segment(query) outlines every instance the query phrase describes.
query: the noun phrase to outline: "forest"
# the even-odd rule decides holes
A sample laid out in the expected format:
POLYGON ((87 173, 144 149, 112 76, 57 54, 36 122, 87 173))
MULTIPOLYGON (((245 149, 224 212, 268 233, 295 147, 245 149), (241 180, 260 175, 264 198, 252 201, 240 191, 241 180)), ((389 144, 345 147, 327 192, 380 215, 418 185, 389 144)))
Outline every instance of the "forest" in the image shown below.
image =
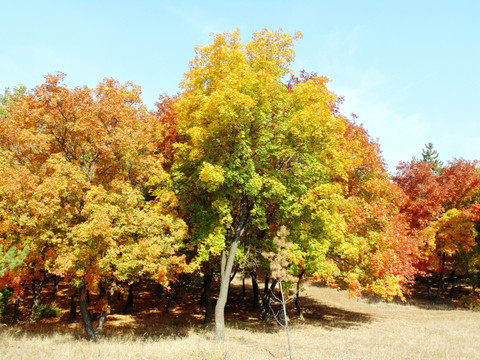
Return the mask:
POLYGON ((61 295, 71 304, 70 316, 73 320, 78 306, 87 339, 98 341, 115 301, 127 299, 125 309, 134 302, 134 290, 140 284, 168 299, 168 305, 178 293, 200 296, 204 323, 214 323, 216 340, 225 340, 225 310, 233 277, 241 275, 245 298, 245 280, 251 282, 254 300, 252 315, 267 320, 274 317, 284 326, 288 320, 284 300, 291 297, 300 316, 302 283, 309 279, 334 288, 347 289, 351 297, 379 297, 385 301, 404 300, 416 283, 425 283, 431 300, 463 290, 465 306, 480 308, 480 166, 477 160, 454 159, 444 164, 430 142, 417 157, 400 163, 393 174, 388 173, 379 146, 354 118, 340 114, 341 97, 328 90, 328 79, 313 72, 293 73, 294 43, 303 35, 264 30, 253 33, 250 42, 243 43, 238 31, 214 35, 211 44, 195 48, 196 54, 182 80, 179 95, 161 95, 153 111, 142 103, 140 86, 106 78, 94 88, 65 86, 65 73, 47 74, 45 82, 32 89, 19 86, 0 95, 0 314, 4 321, 34 323, 39 316, 58 316, 55 303, 61 295), (42 289, 49 283, 53 290, 51 301, 42 297, 42 289), (271 310, 273 300, 283 305, 276 314, 271 310), (59 283, 69 290, 57 294, 59 283), (217 284, 218 293, 212 293, 212 283, 217 284), (20 305, 29 310, 21 317, 20 305), (26 291, 32 295, 26 305, 26 291))

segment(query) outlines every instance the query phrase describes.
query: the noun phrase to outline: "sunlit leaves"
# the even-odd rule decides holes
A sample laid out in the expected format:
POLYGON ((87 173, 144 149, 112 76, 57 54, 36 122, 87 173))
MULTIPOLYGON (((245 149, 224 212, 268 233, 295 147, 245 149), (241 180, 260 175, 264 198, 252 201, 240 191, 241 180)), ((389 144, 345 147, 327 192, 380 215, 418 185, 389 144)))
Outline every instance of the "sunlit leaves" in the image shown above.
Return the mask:
POLYGON ((47 75, 45 83, 18 97, 6 107, 10 116, 0 119, 0 145, 3 150, 0 183, 1 198, 5 203, 2 209, 9 212, 2 220, 2 226, 9 230, 11 242, 31 247, 26 262, 39 269, 79 281, 91 288, 103 278, 132 281, 140 277, 150 277, 166 285, 182 267, 183 257, 176 254, 186 233, 185 224, 176 218, 174 208, 176 204, 174 194, 166 188, 169 176, 162 169, 163 156, 158 151, 159 145, 170 130, 164 130, 168 109, 168 102, 161 122, 141 104, 139 87, 130 83, 123 85, 112 79, 105 79, 95 89, 81 88, 70 89, 63 84, 64 74, 47 75), (16 215, 19 204, 27 221, 16 215))

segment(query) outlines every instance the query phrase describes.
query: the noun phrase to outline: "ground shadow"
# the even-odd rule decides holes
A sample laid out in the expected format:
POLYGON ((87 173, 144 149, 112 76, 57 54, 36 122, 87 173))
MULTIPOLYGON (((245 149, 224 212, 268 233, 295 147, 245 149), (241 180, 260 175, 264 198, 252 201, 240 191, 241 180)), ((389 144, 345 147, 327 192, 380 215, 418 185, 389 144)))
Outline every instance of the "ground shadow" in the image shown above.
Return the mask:
MULTIPOLYGON (((135 286, 133 306, 124 315, 124 309, 126 301, 126 293, 116 298, 104 328, 104 337, 113 337, 126 335, 139 338, 166 337, 184 337, 193 331, 198 332, 211 332, 213 325, 203 325, 204 310, 200 305, 201 288, 190 288, 188 295, 179 293, 171 303, 170 312, 166 313, 168 296, 159 292, 154 283, 143 283, 135 286)), ((360 326, 373 320, 369 314, 351 311, 322 303, 320 299, 307 296, 301 296, 301 303, 304 320, 300 319, 293 302, 288 304, 287 311, 292 327, 305 324, 330 328, 346 328, 360 326)), ((246 285, 247 304, 244 302, 241 282, 231 285, 229 299, 225 313, 226 326, 230 328, 243 329, 254 332, 272 333, 283 331, 273 317, 267 322, 262 321, 258 310, 253 309, 253 293, 251 284, 246 285)), ((75 322, 68 323, 71 290, 68 284, 61 283, 55 303, 62 311, 64 315, 60 318, 38 318, 31 324, 21 323, 15 326, 8 326, 10 331, 21 334, 38 335, 44 335, 48 333, 67 333, 76 338, 85 338, 84 331, 78 308, 75 322)), ((25 295, 21 302, 20 313, 20 320, 26 319, 32 299, 32 295, 27 285, 25 295)), ((51 296, 53 285, 48 283, 42 293, 43 300, 47 303, 51 296)), ((95 305, 101 294, 91 293, 90 310, 95 313, 95 305)), ((212 293, 218 294, 218 283, 214 283, 212 293)), ((8 315, 3 321, 9 323, 10 319, 8 315)))

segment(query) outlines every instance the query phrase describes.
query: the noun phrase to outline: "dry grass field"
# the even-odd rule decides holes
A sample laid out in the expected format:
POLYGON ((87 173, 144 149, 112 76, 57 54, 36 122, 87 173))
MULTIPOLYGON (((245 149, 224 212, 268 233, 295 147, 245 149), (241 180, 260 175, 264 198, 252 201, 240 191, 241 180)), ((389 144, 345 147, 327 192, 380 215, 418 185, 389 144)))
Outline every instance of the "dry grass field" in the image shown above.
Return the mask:
MULTIPOLYGON (((161 304, 144 311, 141 301, 148 301, 147 295, 138 297, 136 305, 129 315, 117 315, 115 309, 107 321, 104 338, 96 344, 85 340, 81 323, 67 324, 64 318, 38 320, 36 324, 4 325, 0 331, 0 359, 21 359, 32 360, 55 359, 173 359, 177 360, 188 359, 288 359, 288 346, 285 331, 273 322, 266 324, 259 321, 254 313, 242 311, 243 305, 235 304, 240 290, 238 283, 233 289, 232 299, 233 305, 227 306, 227 340, 223 343, 214 343, 213 338, 213 327, 204 327, 201 323, 201 313, 196 303, 198 299, 178 298, 170 314, 165 314, 161 304)), ((307 283, 302 301, 306 320, 300 320, 292 307, 289 313, 291 320, 291 333, 295 359, 480 359, 480 312, 457 309, 447 302, 434 304, 420 298, 412 299, 406 304, 374 302, 366 300, 350 300, 346 292, 307 283)))

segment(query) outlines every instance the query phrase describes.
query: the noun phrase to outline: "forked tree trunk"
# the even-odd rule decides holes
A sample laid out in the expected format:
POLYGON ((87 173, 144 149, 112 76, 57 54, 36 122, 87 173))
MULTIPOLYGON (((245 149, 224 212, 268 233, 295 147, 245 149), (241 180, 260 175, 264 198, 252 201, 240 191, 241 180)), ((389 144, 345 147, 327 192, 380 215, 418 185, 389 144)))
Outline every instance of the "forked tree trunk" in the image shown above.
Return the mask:
POLYGON ((103 326, 108 314, 110 313, 110 310, 113 305, 114 295, 116 286, 112 285, 109 290, 108 294, 107 303, 108 305, 106 309, 100 314, 96 331, 99 336, 101 336, 103 330, 103 326))
POLYGON ((81 286, 79 289, 79 305, 85 330, 87 335, 87 339, 93 341, 97 341, 98 337, 93 326, 92 316, 91 315, 87 308, 86 293, 85 286, 81 286))
POLYGON ((115 285, 112 285, 108 293, 108 307, 100 314, 97 326, 98 327, 94 328, 93 323, 92 317, 90 313, 87 308, 85 285, 79 288, 79 305, 81 313, 84 326, 88 340, 96 341, 102 336, 103 326, 110 309, 113 304, 114 293, 115 289, 115 285))
POLYGON ((225 248, 222 252, 221 271, 221 280, 219 294, 215 309, 215 341, 223 341, 225 338, 225 318, 224 320, 225 307, 227 300, 228 292, 235 255, 238 245, 240 239, 250 219, 250 213, 251 207, 249 206, 242 211, 242 212, 231 243, 227 260, 225 248))
POLYGON ((271 297, 276 286, 278 282, 278 279, 274 279, 271 286, 270 287, 264 297, 263 302, 263 308, 262 319, 263 321, 267 321, 270 317, 271 297))
POLYGON ((34 292, 33 297, 33 299, 29 315, 26 321, 27 323, 31 323, 33 321, 37 309, 40 304, 41 300, 41 294, 45 281, 46 277, 44 273, 39 283, 37 288, 35 285, 36 283, 34 280, 33 287, 34 292))

